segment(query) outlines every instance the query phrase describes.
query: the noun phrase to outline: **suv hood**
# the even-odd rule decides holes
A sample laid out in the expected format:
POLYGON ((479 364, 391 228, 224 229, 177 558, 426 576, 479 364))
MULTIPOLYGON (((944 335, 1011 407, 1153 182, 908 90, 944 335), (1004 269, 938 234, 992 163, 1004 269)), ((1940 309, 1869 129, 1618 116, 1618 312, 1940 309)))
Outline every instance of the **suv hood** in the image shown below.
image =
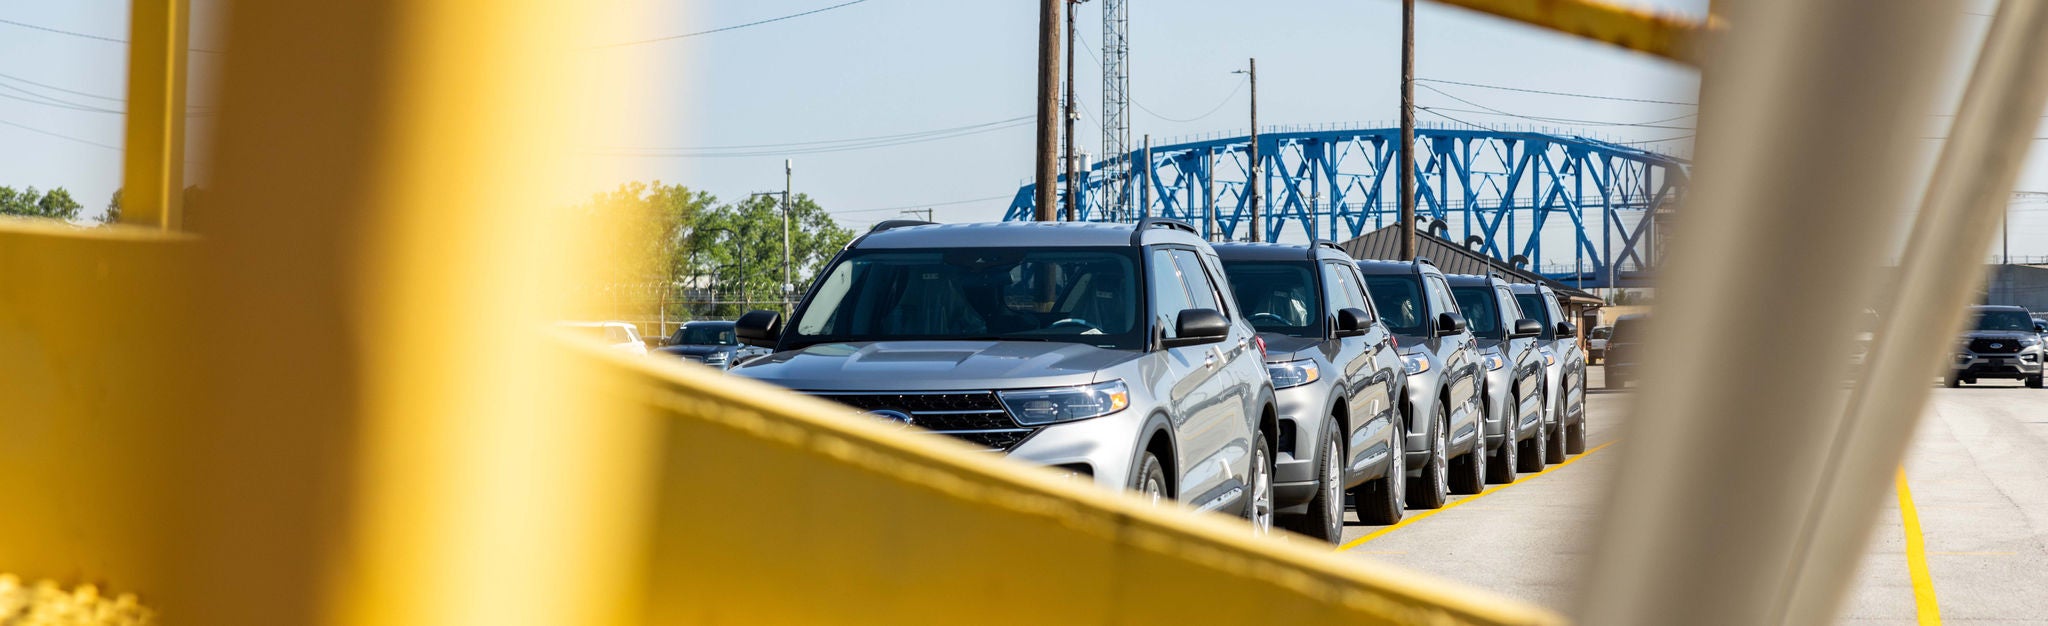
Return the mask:
POLYGON ((1316 338, 1294 336, 1270 332, 1261 332, 1256 334, 1266 345, 1266 362, 1277 363, 1312 357, 1310 353, 1323 345, 1323 341, 1316 338))
POLYGON ((1973 331, 1966 334, 1965 339, 1972 340, 1979 339, 2019 341, 2024 338, 2029 339, 2037 338, 2041 335, 2030 332, 2008 331, 1973 331))
POLYGON ((664 353, 681 355, 702 356, 725 351, 732 350, 733 346, 713 345, 672 345, 659 348, 655 351, 664 353))
POLYGON ((736 374, 793 389, 819 391, 914 391, 1029 388, 1094 383, 1100 370, 1140 357, 1143 353, 1060 342, 980 341, 889 341, 816 344, 800 350, 779 352, 749 361, 731 371, 736 374))

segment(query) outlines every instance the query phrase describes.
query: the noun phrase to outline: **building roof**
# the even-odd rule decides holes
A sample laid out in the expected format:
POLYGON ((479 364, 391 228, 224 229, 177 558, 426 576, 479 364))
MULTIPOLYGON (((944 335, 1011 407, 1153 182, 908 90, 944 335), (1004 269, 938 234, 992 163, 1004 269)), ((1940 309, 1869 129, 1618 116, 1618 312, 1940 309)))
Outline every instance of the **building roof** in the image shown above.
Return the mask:
MULTIPOLYGON (((1417 254, 1427 258, 1445 274, 1483 275, 1490 271, 1497 272, 1510 282, 1548 285, 1563 299, 1572 304, 1598 306, 1605 304, 1602 299, 1536 273, 1517 268, 1484 254, 1463 247, 1430 234, 1417 232, 1417 254)), ((1394 225, 1379 229, 1338 245, 1355 258, 1365 260, 1396 260, 1400 258, 1400 226, 1394 225)))

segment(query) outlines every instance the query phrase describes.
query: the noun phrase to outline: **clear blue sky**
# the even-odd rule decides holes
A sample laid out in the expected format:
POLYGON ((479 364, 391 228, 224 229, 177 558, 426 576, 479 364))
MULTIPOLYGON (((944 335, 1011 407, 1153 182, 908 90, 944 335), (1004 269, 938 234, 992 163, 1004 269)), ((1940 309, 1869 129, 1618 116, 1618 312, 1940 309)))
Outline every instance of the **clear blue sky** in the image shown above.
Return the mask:
MULTIPOLYGON (((893 135, 995 122, 1033 113, 1036 1, 868 0, 859 4, 756 27, 594 52, 645 65, 657 115, 634 136, 612 138, 608 146, 662 148, 771 144, 893 135)), ((1397 114, 1399 6, 1395 0, 1130 0, 1130 19, 1134 138, 1149 133, 1161 144, 1173 137, 1243 130, 1246 94, 1234 74, 1249 56, 1260 59, 1261 124, 1392 121, 1397 114)), ((1033 132, 1029 123, 950 139, 846 152, 796 155, 796 185, 855 227, 897 216, 896 207, 935 205, 941 221, 997 220, 1017 186, 1030 177, 1033 132)), ((1614 96, 1692 101, 1698 73, 1642 55, 1424 2, 1418 11, 1418 77, 1614 96)), ((95 212, 118 184, 118 151, 121 138, 119 115, 58 108, 0 96, 0 185, 68 188, 95 212), (27 126, 76 140, 34 133, 9 124, 27 126)), ((19 79, 116 99, 123 93, 123 45, 0 24, 0 95, 38 99, 20 90, 101 108, 119 108, 115 102, 22 84, 19 79)), ((618 181, 660 179, 732 198, 782 187, 782 155, 735 158, 601 157, 618 181)), ((816 9, 846 0, 704 0, 630 20, 635 40, 706 30, 816 9)), ((1594 100, 1444 86, 1446 91, 1484 105, 1528 115, 1627 122, 1657 120, 1688 112, 1689 107, 1594 100)), ((106 37, 126 38, 126 0, 0 0, 0 19, 106 37)), ((1093 51, 1081 55, 1079 147, 1097 153, 1100 89, 1093 51)), ((2048 255, 2048 203, 2016 207, 2014 253, 2048 255)), ((195 1, 195 45, 218 48, 217 18, 224 0, 195 1)), ((205 107, 218 55, 194 54, 194 106, 205 107)), ((1100 0, 1078 10, 1082 47, 1100 46, 1100 0)), ((1670 130, 1607 127, 1582 130, 1631 141, 1673 136, 1670 130)), ((2030 162, 2020 188, 2048 190, 2048 159, 2030 162)), ((1705 0, 1661 0, 1645 4, 1697 16, 1705 0)), ((1972 40, 1953 62, 1965 68, 1985 17, 1968 17, 1972 40)), ((1472 108, 1419 88, 1420 105, 1472 108)), ((1498 116, 1458 114, 1468 121, 1503 124, 1527 123, 1498 116)), ((201 116, 193 121, 197 155, 210 122, 201 116)), ((1969 0, 1968 11, 1990 12, 1991 0, 1969 0)))

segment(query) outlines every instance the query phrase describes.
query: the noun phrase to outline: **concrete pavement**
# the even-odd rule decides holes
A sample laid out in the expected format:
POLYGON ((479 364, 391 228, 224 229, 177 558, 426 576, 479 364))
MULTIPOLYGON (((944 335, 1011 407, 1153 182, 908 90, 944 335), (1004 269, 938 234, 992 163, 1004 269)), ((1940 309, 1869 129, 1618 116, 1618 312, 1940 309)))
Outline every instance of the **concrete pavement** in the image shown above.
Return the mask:
MULTIPOLYGON (((2048 390, 2027 389, 2014 384, 1990 382, 1981 386, 1937 390, 1905 466, 1926 549, 1922 556, 1943 623, 2048 624, 2048 390)), ((1391 529, 1350 523, 1345 538, 1349 554, 1389 562, 1472 584, 1562 610, 1573 602, 1580 569, 1587 564, 1596 514, 1619 456, 1597 448, 1617 438, 1626 394, 1599 392, 1600 368, 1594 366, 1588 403, 1591 426, 1590 452, 1566 466, 1478 496, 1458 497, 1466 502, 1391 529)), ((1897 498, 1890 498, 1844 613, 1844 623, 1862 625, 1923 623, 1910 573, 1904 528, 1897 498)))

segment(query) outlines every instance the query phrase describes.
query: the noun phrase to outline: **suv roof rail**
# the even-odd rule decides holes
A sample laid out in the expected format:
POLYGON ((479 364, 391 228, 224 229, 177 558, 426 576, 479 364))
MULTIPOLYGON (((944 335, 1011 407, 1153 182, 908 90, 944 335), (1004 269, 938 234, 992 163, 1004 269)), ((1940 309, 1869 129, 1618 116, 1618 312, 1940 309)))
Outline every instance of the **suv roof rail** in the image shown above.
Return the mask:
POLYGON ((916 226, 935 225, 937 222, 909 219, 892 219, 882 221, 876 224, 868 231, 870 234, 882 232, 893 229, 916 226))
POLYGON ((1414 260, 1414 261, 1418 263, 1428 264, 1434 267, 1438 266, 1432 260, 1425 256, 1417 255, 1414 260))
POLYGON ((1309 260, 1315 260, 1320 249, 1327 248, 1334 250, 1349 258, 1350 254, 1341 247, 1333 242, 1318 240, 1310 243, 1307 248, 1309 260))
POLYGON ((1159 217, 1146 217, 1141 219, 1135 224, 1131 238, 1131 245, 1140 245, 1144 234, 1154 227, 1165 227, 1179 230, 1200 238, 1200 232, 1191 225, 1177 220, 1159 217))

